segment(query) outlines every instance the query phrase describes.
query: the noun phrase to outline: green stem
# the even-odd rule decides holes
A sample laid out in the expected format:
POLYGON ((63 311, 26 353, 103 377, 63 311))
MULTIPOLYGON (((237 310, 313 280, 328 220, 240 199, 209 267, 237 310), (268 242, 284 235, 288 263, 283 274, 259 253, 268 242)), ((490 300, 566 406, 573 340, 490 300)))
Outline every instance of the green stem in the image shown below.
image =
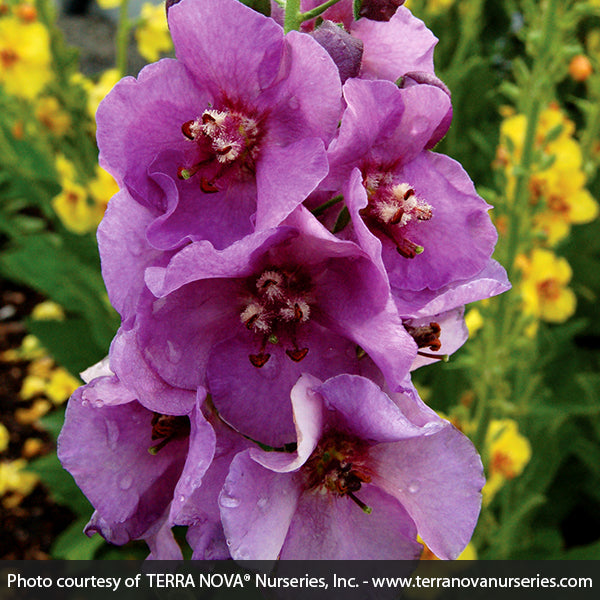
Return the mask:
POLYGON ((132 22, 129 18, 128 13, 129 0, 122 0, 120 5, 118 25, 116 40, 116 67, 121 77, 125 76, 127 74, 128 64, 128 49, 130 32, 132 27, 132 22))
POLYGON ((287 0, 285 6, 284 29, 285 33, 294 30, 299 30, 302 23, 300 16, 301 15, 300 8, 300 0, 287 0))
POLYGON ((328 1, 317 7, 305 13, 300 14, 301 21, 303 22, 317 17, 327 10, 329 8, 339 2, 341 0, 328 0, 328 1))
POLYGON ((340 202, 345 198, 341 194, 334 197, 315 208, 311 210, 312 214, 316 216, 319 216, 325 212, 329 208, 340 202))

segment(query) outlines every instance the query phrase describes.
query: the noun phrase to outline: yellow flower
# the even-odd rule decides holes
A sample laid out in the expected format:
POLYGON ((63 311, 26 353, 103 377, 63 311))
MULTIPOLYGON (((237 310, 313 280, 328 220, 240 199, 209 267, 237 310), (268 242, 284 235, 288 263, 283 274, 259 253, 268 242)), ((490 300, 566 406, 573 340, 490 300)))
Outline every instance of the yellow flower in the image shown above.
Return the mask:
POLYGON ((488 479, 482 491, 484 504, 488 504, 506 481, 513 479, 521 474, 531 457, 531 447, 529 441, 519 432, 517 423, 511 419, 504 419, 500 420, 491 420, 486 438, 486 447, 489 458, 488 479))
POLYGON ((119 71, 116 69, 110 69, 103 72, 97 83, 94 83, 90 80, 85 78, 81 80, 81 83, 88 94, 87 110, 89 115, 94 118, 98 107, 100 103, 113 87, 120 79, 119 71))
POLYGON ((46 379, 37 375, 29 375, 24 378, 19 395, 24 400, 28 400, 36 396, 44 394, 46 383, 46 379))
POLYGON ((39 122, 52 133, 59 137, 65 134, 71 126, 71 119, 68 113, 62 110, 57 99, 53 97, 43 97, 38 100, 35 111, 35 115, 39 122))
POLYGON ((88 188, 89 193, 94 203, 94 211, 96 215, 97 225, 101 221, 109 201, 119 190, 119 186, 112 176, 105 170, 98 165, 96 168, 96 177, 89 183, 88 188))
POLYGON ((142 6, 141 13, 141 23, 136 30, 135 34, 140 55, 149 61, 157 61, 162 53, 169 53, 172 49, 172 43, 168 28, 166 16, 166 12, 163 5, 154 5, 150 3, 146 3, 142 6))
POLYGON ((56 155, 55 163, 55 167, 60 179, 61 185, 65 186, 65 182, 72 181, 76 178, 76 170, 74 164, 61 153, 56 155))
POLYGON ((103 9, 108 10, 119 7, 122 4, 123 0, 97 0, 99 7, 103 9))
POLYGON ((22 455, 26 458, 32 458, 40 454, 44 447, 44 442, 38 438, 28 438, 25 442, 23 446, 22 455))
POLYGON ((7 428, 0 422, 0 453, 4 452, 8 447, 10 439, 10 434, 7 428))
POLYGON ((469 336, 473 336, 483 327, 484 323, 483 317, 478 309, 472 308, 466 313, 465 318, 465 322, 469 332, 469 336))
POLYGON ((72 395, 75 390, 81 386, 81 382, 73 376, 65 369, 61 367, 57 367, 52 373, 51 376, 44 389, 45 395, 56 405, 62 404, 72 395))
MULTIPOLYGON (((0 496, 10 493, 16 494, 22 498, 30 494, 36 486, 38 479, 35 474, 23 471, 27 464, 24 459, 18 459, 11 462, 0 462, 0 496)), ((6 506, 5 498, 3 502, 6 506)), ((14 506, 13 502, 9 503, 14 506)))
POLYGON ((31 313, 31 317, 35 320, 56 320, 60 321, 64 320, 65 316, 64 312, 61 306, 54 302, 50 301, 45 301, 36 305, 31 313))
POLYGON ((40 22, 25 23, 19 18, 8 16, 0 20, 0 84, 3 84, 8 93, 23 98, 32 99, 38 95, 52 77, 50 66, 51 57, 50 52, 49 37, 47 29, 40 22))
POLYGON ((96 214, 88 200, 87 191, 81 186, 72 182, 63 182, 63 189, 60 194, 53 198, 52 203, 53 208, 65 227, 72 232, 78 234, 84 234, 94 230, 97 225, 96 214))
MULTIPOLYGON (((566 117, 557 105, 552 105, 541 113, 536 132, 536 147, 541 157, 539 165, 534 165, 532 174, 529 181, 530 203, 538 209, 533 219, 535 230, 543 234, 548 245, 554 246, 568 235, 572 224, 588 223, 597 217, 599 210, 598 204, 585 187, 586 177, 583 171, 583 159, 580 146, 573 136, 575 129, 573 122, 566 117)), ((513 193, 515 184, 514 167, 520 160, 527 122, 524 115, 514 115, 505 119, 501 126, 501 144, 498 150, 496 164, 505 168, 508 179, 507 184, 509 195, 513 193)))
POLYGON ((37 399, 30 408, 19 408, 15 410, 15 420, 22 425, 31 425, 47 414, 51 407, 50 401, 43 399, 37 399))
POLYGON ((523 279, 521 285, 521 290, 525 313, 536 317, 547 322, 560 323, 564 322, 574 314, 576 307, 576 298, 574 293, 570 288, 566 287, 572 276, 572 271, 566 259, 557 256, 549 250, 541 249, 534 249, 529 258, 521 256, 518 263, 523 273, 523 279))

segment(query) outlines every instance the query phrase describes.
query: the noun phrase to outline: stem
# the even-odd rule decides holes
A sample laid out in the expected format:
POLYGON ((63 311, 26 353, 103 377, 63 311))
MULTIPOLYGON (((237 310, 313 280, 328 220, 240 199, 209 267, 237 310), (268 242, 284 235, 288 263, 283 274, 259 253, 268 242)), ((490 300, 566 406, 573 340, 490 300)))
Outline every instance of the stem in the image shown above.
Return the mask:
POLYGON ((321 5, 305 13, 300 14, 300 19, 301 17, 302 22, 308 20, 315 18, 319 16, 329 8, 339 2, 341 0, 329 0, 321 5))
POLYGON ((311 210, 312 214, 316 216, 319 216, 325 212, 329 208, 340 202, 345 198, 341 194, 334 197, 315 208, 311 210))
POLYGON ((116 41, 116 67, 121 77, 125 76, 127 74, 128 64, 128 54, 129 36, 132 26, 132 22, 129 18, 128 13, 129 0, 121 0, 116 41))
POLYGON ((303 20, 300 19, 300 0, 286 0, 285 7, 284 28, 284 32, 287 33, 293 30, 299 30, 303 20))

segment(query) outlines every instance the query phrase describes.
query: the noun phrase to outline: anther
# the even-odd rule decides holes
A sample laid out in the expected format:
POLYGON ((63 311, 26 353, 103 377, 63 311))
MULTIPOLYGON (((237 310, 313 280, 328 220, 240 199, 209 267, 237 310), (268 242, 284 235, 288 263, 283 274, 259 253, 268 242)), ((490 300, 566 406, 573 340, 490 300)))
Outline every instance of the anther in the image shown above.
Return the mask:
POLYGON ((372 512, 372 508, 367 505, 353 494, 352 492, 347 492, 346 495, 361 508, 362 511, 367 514, 371 514, 372 512))
POLYGON ((305 358, 308 353, 309 349, 305 348, 299 349, 298 347, 293 349, 287 349, 286 352, 289 358, 295 362, 301 362, 305 358))
POLYGON ((215 193, 219 191, 219 190, 214 183, 210 181, 205 177, 201 177, 200 182, 200 186, 201 190, 205 193, 215 193))
POLYGON ((250 354, 249 357, 251 364, 257 368, 263 367, 269 360, 271 355, 269 353, 261 352, 257 354, 250 354))

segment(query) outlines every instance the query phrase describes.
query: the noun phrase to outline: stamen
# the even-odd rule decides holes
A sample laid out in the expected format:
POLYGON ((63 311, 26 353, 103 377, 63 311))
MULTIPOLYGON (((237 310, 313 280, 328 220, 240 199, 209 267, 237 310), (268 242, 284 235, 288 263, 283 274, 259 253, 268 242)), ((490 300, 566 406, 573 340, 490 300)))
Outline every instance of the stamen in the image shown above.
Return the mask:
POLYGON ((215 193, 219 191, 218 187, 214 184, 215 183, 210 181, 205 177, 201 177, 200 183, 200 187, 203 192, 206 193, 215 193))
POLYGON ((353 494, 352 492, 347 492, 347 496, 361 508, 361 510, 367 514, 371 514, 372 512, 372 508, 367 505, 353 494))
POLYGON ((271 355, 268 353, 261 352, 258 354, 250 354, 249 357, 251 364, 257 368, 263 367, 269 360, 271 355))
POLYGON ((417 353, 419 355, 428 358, 439 360, 443 362, 448 362, 449 360, 449 355, 445 354, 441 355, 437 355, 430 353, 424 352, 419 350, 417 353))
POLYGON ((287 348, 286 353, 289 358, 295 362, 301 362, 305 358, 308 353, 309 349, 305 348, 299 349, 300 348, 295 348, 291 350, 287 348))

